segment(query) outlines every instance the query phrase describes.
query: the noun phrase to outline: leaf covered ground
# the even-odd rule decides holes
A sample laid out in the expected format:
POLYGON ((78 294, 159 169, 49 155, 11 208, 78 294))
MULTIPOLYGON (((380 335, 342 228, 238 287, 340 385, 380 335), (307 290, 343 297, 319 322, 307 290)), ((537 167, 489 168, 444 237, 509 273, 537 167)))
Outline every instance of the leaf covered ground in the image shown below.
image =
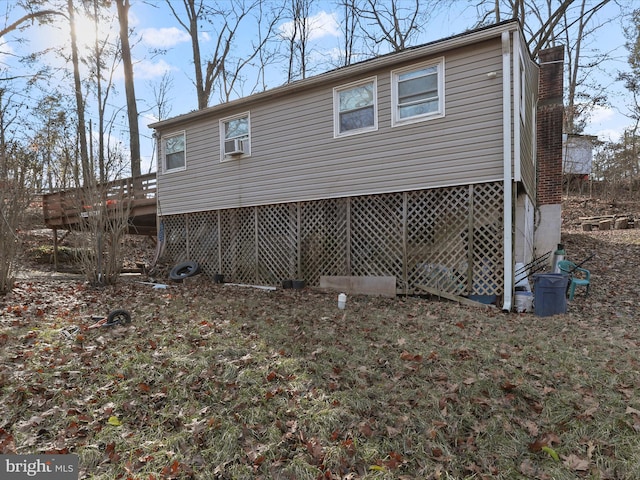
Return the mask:
POLYGON ((350 296, 345 310, 338 310, 336 294, 309 289, 268 291, 211 283, 201 276, 163 290, 138 282, 139 277, 125 277, 118 285, 97 289, 73 279, 22 278, 13 292, 0 300, 0 453, 74 453, 80 455, 81 479, 462 479, 467 478, 608 479, 640 479, 640 366, 639 359, 640 229, 613 232, 583 232, 568 228, 562 233, 569 258, 577 261, 596 254, 585 266, 591 269, 593 285, 588 298, 580 292, 565 314, 546 318, 465 307, 431 298, 403 297, 392 299, 350 296), (118 307, 131 311, 133 321, 129 325, 88 329, 94 318, 118 307))

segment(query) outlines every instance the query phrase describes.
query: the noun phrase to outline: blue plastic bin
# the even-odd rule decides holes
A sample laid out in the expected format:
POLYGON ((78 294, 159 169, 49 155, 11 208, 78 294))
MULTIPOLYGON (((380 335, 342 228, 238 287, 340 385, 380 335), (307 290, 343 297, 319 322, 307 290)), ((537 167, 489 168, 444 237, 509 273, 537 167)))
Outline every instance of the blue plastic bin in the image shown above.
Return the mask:
POLYGON ((534 312, 536 316, 548 316, 566 313, 567 307, 566 291, 569 277, 561 273, 534 274, 534 312))

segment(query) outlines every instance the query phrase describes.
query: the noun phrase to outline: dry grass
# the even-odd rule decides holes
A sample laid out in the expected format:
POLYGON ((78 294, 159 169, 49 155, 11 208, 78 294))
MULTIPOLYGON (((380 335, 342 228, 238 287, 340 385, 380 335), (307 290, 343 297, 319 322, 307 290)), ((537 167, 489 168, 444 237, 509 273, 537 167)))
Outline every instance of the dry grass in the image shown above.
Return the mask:
POLYGON ((637 357, 639 335, 637 323, 627 316, 586 315, 588 302, 605 302, 600 284, 589 299, 577 298, 566 314, 548 318, 471 309, 427 299, 350 297, 346 311, 337 310, 335 294, 309 290, 270 292, 210 284, 199 280, 162 291, 131 281, 96 291, 80 284, 24 282, 3 304, 0 316, 1 448, 21 453, 70 452, 79 454, 83 478, 311 479, 546 478, 640 478, 637 454, 640 449, 640 368, 637 357), (59 330, 70 325, 89 326, 89 316, 113 308, 130 308, 134 317, 130 326, 81 331, 76 339, 65 339, 59 330))
POLYGON ((591 479, 640 479, 640 366, 639 362, 640 230, 584 233, 568 225, 562 236, 570 259, 578 261, 596 253, 588 263, 593 283, 590 297, 579 296, 570 303, 567 314, 548 317, 480 310, 418 297, 390 299, 351 296, 345 311, 337 310, 337 294, 310 290, 273 292, 210 284, 202 277, 161 291, 127 278, 117 285, 95 290, 73 280, 21 280, 12 294, 0 299, 0 453, 70 452, 80 455, 81 478, 108 479, 478 479, 482 478, 591 479), (92 316, 123 307, 132 311, 133 323, 124 327, 88 329, 92 316), (71 326, 82 327, 78 335, 68 339, 60 331, 71 326))

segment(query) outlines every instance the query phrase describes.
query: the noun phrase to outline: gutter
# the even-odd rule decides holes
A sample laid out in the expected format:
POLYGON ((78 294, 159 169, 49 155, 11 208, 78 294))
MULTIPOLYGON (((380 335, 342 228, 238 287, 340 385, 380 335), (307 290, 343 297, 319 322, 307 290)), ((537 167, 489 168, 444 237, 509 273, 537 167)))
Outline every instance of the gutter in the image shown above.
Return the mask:
POLYGON ((502 311, 511 311, 513 296, 513 224, 512 203, 513 191, 512 172, 511 137, 512 133, 511 112, 511 55, 510 32, 506 31, 502 33, 503 100, 503 165, 504 177, 503 210, 504 236, 503 246, 504 272, 503 282, 504 286, 502 311))

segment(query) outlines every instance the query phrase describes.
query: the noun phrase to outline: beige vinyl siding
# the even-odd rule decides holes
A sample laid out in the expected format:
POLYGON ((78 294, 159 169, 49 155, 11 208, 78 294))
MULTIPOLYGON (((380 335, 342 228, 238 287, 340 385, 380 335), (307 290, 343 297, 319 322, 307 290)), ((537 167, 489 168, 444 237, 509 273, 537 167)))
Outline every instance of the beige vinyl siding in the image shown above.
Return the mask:
POLYGON ((521 130, 521 173, 522 181, 528 194, 535 200, 536 192, 536 187, 535 136, 535 116, 537 104, 532 98, 537 98, 538 88, 538 66, 528 57, 528 52, 524 52, 524 56, 527 88, 529 95, 527 105, 527 110, 524 124, 521 130))
POLYGON ((179 127, 186 130, 187 170, 159 175, 158 184, 161 215, 318 199, 406 191, 502 180, 502 54, 499 34, 496 38, 408 63, 390 65, 338 82, 319 85, 300 93, 269 99, 261 96, 255 103, 244 103, 235 111, 229 109, 182 123, 179 127), (391 69, 441 57, 445 57, 445 117, 391 128, 391 69), (333 87, 376 75, 378 87, 378 130, 340 138, 333 138, 333 87), (251 111, 251 156, 220 162, 218 119, 245 111, 251 111), (486 73, 497 71, 497 78, 489 79, 486 73))

